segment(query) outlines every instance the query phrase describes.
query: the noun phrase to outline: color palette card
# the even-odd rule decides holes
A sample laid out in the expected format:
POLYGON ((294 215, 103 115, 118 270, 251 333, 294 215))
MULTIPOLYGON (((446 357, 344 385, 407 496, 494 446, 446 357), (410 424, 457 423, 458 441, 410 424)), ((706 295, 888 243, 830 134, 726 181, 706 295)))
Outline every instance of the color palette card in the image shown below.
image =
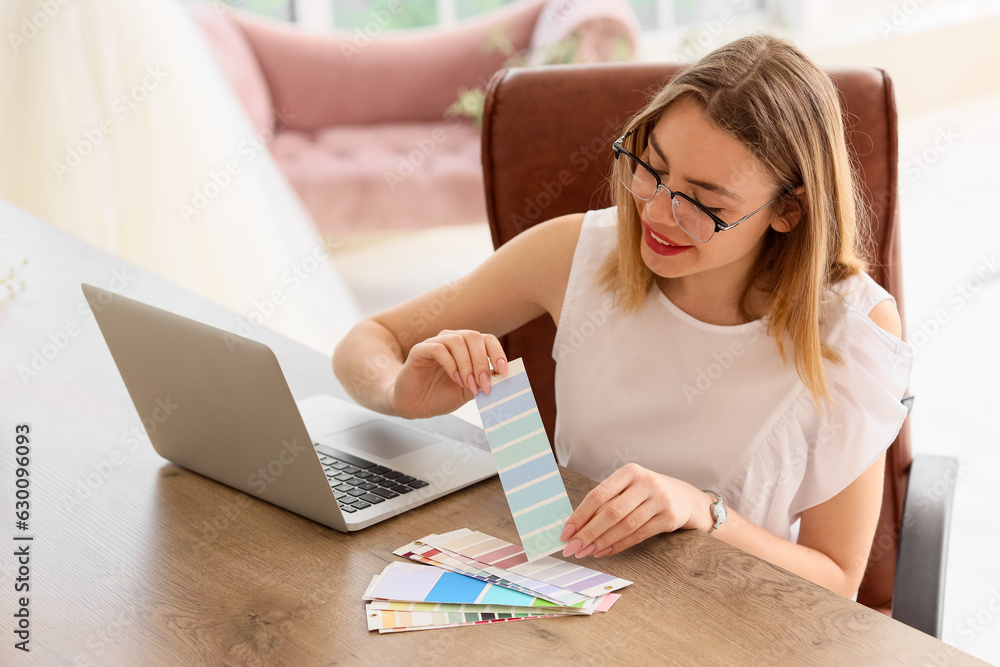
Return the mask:
MULTIPOLYGON (((378 632, 382 634, 437 629, 458 627, 500 623, 547 618, 551 618, 554 616, 546 615, 539 616, 523 616, 507 618, 486 619, 477 621, 456 623, 433 624, 387 627, 378 628, 378 632)), ((392 621, 395 623, 398 616, 392 612, 382 612, 379 614, 393 614, 392 621)))
POLYGON ((567 495, 525 371, 523 359, 519 358, 508 362, 508 375, 492 376, 490 394, 480 392, 475 397, 487 438, 497 466, 500 479, 528 560, 554 553, 564 548, 566 543, 559 539, 565 524, 573 510, 567 495))
MULTIPOLYGON (((460 604, 448 603, 407 602, 376 599, 367 603, 366 607, 377 610, 409 611, 418 612, 441 612, 515 614, 536 614, 543 613, 549 615, 582 615, 579 611, 572 609, 565 609, 556 607, 536 608, 502 605, 460 604)), ((595 612, 606 612, 622 595, 615 593, 611 593, 598 598, 602 603, 595 608, 595 612)))
POLYGON ((587 605, 593 598, 571 591, 550 586, 542 582, 508 573, 457 553, 436 547, 429 543, 431 538, 447 539, 446 537, 432 535, 404 546, 392 552, 397 555, 474 577, 483 581, 530 594, 560 605, 587 605))
POLYGON ((573 604, 589 599, 581 595, 577 599, 565 600, 556 599, 552 596, 543 595, 534 593, 529 589, 510 582, 496 575, 487 573, 482 570, 476 565, 468 564, 469 559, 457 554, 451 554, 430 545, 417 542, 397 549, 393 553, 417 562, 423 563, 476 578, 482 581, 540 597, 556 604, 573 604))
POLYGON ((558 595, 563 589, 589 597, 594 597, 631 585, 630 581, 549 556, 541 557, 529 562, 523 549, 494 537, 467 529, 461 529, 442 535, 431 535, 419 540, 442 550, 458 554, 477 561, 485 572, 495 574, 519 586, 528 586, 535 594, 558 595), (542 582, 542 586, 537 586, 537 582, 542 582))
POLYGON ((588 615, 606 611, 620 598, 620 594, 610 592, 632 582, 547 556, 528 562, 523 548, 482 533, 463 528, 441 535, 433 534, 397 549, 393 552, 417 562, 392 562, 373 578, 362 597, 366 602, 366 621, 369 629, 384 633, 476 625, 542 618, 588 615), (511 569, 500 568, 500 564, 511 565, 511 569))
POLYGON ((464 575, 421 564, 393 562, 374 578, 362 597, 368 601, 379 599, 399 601, 471 604, 497 604, 511 606, 553 608, 558 606, 548 601, 520 592, 493 585, 464 575))
MULTIPOLYGON (((407 602, 376 599, 366 604, 366 619, 369 631, 376 630, 380 632, 409 629, 430 629, 473 625, 510 620, 525 620, 582 615, 577 611, 553 607, 539 608, 499 605, 407 602)), ((593 611, 606 612, 620 598, 620 594, 608 594, 597 599, 601 602, 593 611)))
POLYGON ((528 608, 504 606, 482 605, 439 605, 428 603, 413 603, 381 602, 392 608, 380 608, 377 601, 366 605, 366 617, 369 631, 403 627, 451 627, 499 620, 549 618, 555 615, 528 608), (472 610, 484 607, 484 611, 472 610))

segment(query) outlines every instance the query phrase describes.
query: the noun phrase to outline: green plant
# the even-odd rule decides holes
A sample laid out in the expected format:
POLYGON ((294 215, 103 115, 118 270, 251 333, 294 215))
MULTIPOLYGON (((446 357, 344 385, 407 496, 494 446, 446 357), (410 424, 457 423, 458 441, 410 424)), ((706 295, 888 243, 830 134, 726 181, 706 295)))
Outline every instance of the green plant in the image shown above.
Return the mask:
MULTIPOLYGON (((481 128, 485 99, 485 90, 480 86, 472 89, 461 88, 458 92, 458 99, 447 108, 445 118, 467 118, 481 128)), ((500 51, 506 56, 505 67, 516 67, 528 65, 528 58, 515 48, 507 33, 507 25, 500 25, 491 30, 483 47, 484 52, 500 51)), ((580 37, 575 31, 563 41, 547 46, 543 52, 543 64, 571 63, 579 47, 580 37)))
POLYGON ((448 107, 444 114, 446 118, 464 117, 470 119, 475 122, 476 126, 481 128, 485 99, 485 91, 480 87, 470 89, 463 88, 459 90, 458 99, 448 107))

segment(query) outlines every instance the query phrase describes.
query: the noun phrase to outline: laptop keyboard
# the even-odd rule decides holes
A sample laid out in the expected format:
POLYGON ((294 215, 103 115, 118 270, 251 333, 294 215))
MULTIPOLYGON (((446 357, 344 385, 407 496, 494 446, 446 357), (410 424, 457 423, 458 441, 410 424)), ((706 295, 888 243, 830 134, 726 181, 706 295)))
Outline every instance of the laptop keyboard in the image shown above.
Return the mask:
POLYGON ((428 486, 427 482, 335 449, 315 443, 319 457, 339 505, 344 512, 351 513, 368 508, 373 505, 423 487, 428 486))

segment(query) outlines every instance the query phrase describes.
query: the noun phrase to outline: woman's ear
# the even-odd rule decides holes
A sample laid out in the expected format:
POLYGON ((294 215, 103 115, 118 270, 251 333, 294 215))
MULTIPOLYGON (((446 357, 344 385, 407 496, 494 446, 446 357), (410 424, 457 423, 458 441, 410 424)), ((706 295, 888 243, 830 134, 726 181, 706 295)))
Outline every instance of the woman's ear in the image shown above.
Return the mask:
POLYGON ((772 223, 772 228, 779 232, 785 233, 789 232, 796 227, 800 220, 802 212, 801 199, 804 193, 804 186, 799 186, 790 193, 782 196, 783 210, 775 219, 772 223))

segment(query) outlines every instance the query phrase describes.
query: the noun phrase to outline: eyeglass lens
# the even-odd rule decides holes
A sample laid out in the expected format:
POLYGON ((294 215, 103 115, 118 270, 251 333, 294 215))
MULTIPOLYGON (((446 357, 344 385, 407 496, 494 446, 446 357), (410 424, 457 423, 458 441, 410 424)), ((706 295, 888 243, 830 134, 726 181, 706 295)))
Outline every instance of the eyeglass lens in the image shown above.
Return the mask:
POLYGON ((675 221, 683 231, 697 240, 707 242, 715 233, 715 221, 703 211, 687 200, 678 196, 670 198, 669 191, 654 199, 657 192, 657 183, 652 173, 630 156, 621 152, 616 160, 619 178, 625 187, 638 198, 649 202, 647 208, 655 210, 659 206, 670 206, 675 221))

